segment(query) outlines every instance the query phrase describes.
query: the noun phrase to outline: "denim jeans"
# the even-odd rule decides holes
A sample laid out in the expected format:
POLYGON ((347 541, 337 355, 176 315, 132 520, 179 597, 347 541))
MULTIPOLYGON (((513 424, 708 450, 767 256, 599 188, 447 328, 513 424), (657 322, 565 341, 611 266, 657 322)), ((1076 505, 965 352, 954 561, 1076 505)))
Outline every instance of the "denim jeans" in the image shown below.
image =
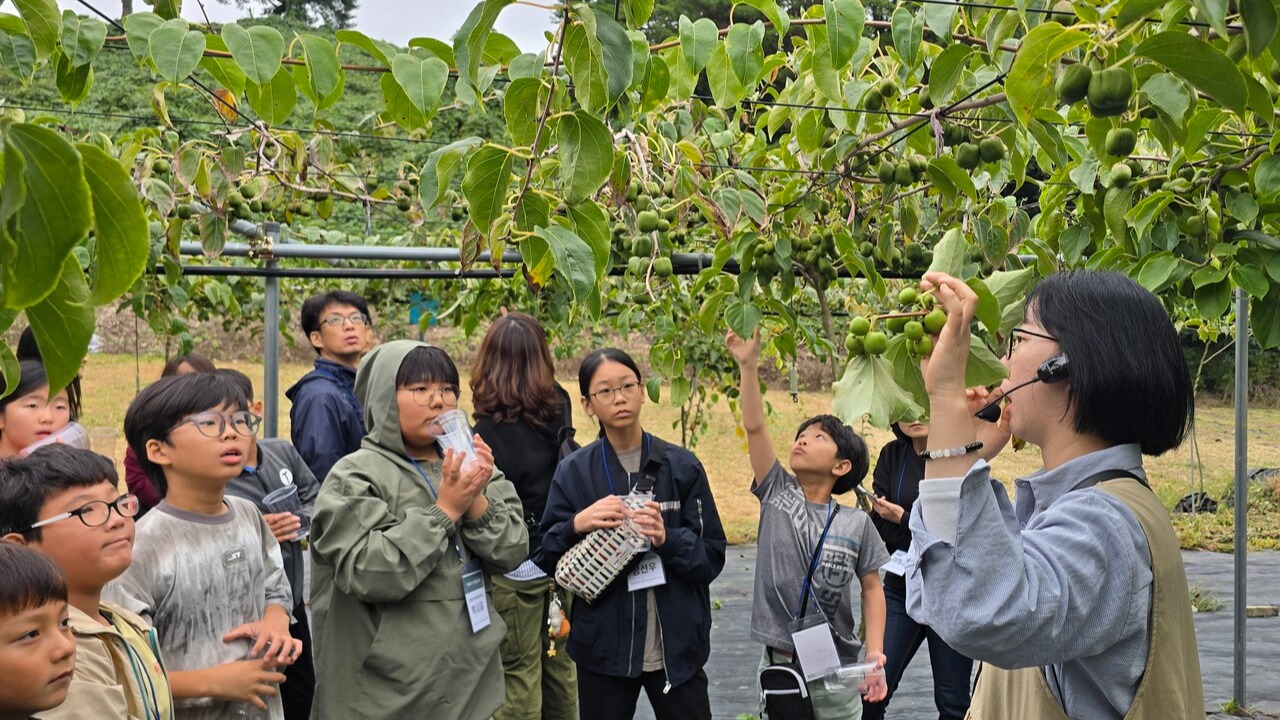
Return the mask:
POLYGON ((941 720, 962 720, 970 705, 973 661, 951 648, 929 627, 916 622, 905 612, 905 591, 887 583, 884 587, 887 611, 884 645, 887 661, 885 670, 889 694, 884 701, 873 703, 864 702, 863 720, 882 720, 889 703, 907 667, 922 643, 927 640, 934 682, 934 700, 941 720))

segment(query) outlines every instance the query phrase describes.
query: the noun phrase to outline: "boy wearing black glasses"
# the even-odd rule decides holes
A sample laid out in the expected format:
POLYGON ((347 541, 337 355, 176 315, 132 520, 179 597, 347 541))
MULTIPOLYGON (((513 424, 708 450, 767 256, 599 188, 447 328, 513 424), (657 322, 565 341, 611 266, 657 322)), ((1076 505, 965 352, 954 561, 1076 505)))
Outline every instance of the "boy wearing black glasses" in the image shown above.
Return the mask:
POLYGON ((0 533, 4 540, 36 549, 58 565, 65 575, 69 602, 68 619, 77 647, 77 661, 64 704, 40 714, 42 718, 135 718, 163 720, 173 717, 169 685, 160 659, 154 630, 139 616, 101 599, 103 588, 131 565, 138 500, 134 495, 119 493, 117 471, 109 459, 89 451, 56 444, 38 449, 29 456, 0 465, 0 533))
POLYGON ((164 500, 138 523, 133 565, 107 590, 107 596, 152 621, 158 629, 180 720, 284 719, 277 686, 286 677, 275 669, 295 662, 302 644, 289 636, 292 593, 283 568, 280 546, 253 502, 224 495, 227 484, 241 473, 260 420, 248 410, 248 403, 238 385, 216 374, 166 377, 143 390, 128 408, 124 423, 126 439, 164 500))

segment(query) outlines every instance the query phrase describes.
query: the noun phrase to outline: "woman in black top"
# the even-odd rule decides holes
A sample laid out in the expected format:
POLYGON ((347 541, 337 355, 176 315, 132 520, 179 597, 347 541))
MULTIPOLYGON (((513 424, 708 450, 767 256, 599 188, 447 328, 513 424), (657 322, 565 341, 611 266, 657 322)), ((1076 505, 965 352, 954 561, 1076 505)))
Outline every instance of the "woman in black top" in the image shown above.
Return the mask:
MULTIPOLYGON (((571 408, 568 395, 555 381, 554 365, 543 327, 533 318, 522 313, 508 313, 492 323, 481 344, 470 379, 476 431, 492 449, 496 465, 515 486, 522 503, 532 550, 541 547, 540 522, 546 504, 548 491, 559 460, 561 443, 565 435, 572 436, 571 408)), ((506 576, 493 576, 493 603, 509 629, 501 647, 506 690, 505 704, 494 716, 496 720, 577 719, 575 669, 563 646, 563 638, 552 638, 548 631, 548 616, 568 617, 567 599, 532 561, 528 560, 506 576)))
MULTIPOLYGON (((881 720, 906 668, 922 643, 927 640, 934 679, 934 699, 941 720, 959 720, 965 716, 970 704, 972 661, 947 645, 930 627, 918 624, 907 613, 905 580, 902 575, 886 572, 884 582, 887 611, 884 645, 887 661, 885 669, 889 695, 881 702, 864 702, 863 720, 881 720)), ((877 499, 873 501, 872 520, 890 552, 907 551, 911 541, 908 519, 919 494, 919 484, 924 475, 924 461, 918 454, 926 448, 929 428, 926 424, 899 422, 891 427, 897 439, 883 446, 873 472, 873 489, 877 499)))

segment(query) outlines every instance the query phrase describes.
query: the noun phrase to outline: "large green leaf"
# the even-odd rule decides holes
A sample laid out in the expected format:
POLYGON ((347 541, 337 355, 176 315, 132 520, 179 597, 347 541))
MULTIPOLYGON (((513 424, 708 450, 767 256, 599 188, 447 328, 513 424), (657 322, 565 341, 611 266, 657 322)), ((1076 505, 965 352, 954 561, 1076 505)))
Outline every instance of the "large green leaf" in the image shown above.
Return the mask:
POLYGON ((874 426, 887 429, 891 423, 901 420, 914 420, 924 415, 926 411, 895 381, 893 365, 884 358, 871 356, 855 356, 849 362, 841 379, 833 385, 833 412, 845 422, 853 425, 865 419, 874 426))
POLYGON ((1089 36, 1082 31, 1064 28, 1056 22, 1048 22, 1037 26, 1024 37, 1005 82, 1005 90, 1016 117, 1023 126, 1027 126, 1033 114, 1039 109, 1053 106, 1055 102, 1053 87, 1060 58, 1063 54, 1087 41, 1089 36))
POLYGON ((950 102, 952 93, 962 77, 966 65, 973 52, 969 45, 957 43, 949 46, 935 59, 931 68, 928 89, 929 98, 937 105, 942 105, 950 102))
POLYGON ((895 10, 892 17, 892 31, 893 45, 902 59, 909 65, 914 65, 918 56, 923 34, 923 18, 900 4, 895 10))
POLYGON ((56 285, 64 262, 74 247, 87 236, 91 223, 91 200, 79 153, 61 134, 47 128, 25 124, 9 126, 5 135, 5 181, 0 207, 0 220, 14 245, 4 249, 6 254, 16 249, 16 255, 2 258, 6 276, 4 306, 11 308, 31 307, 50 293, 56 285))
POLYGON ((790 19, 785 11, 781 9, 776 0, 738 0, 734 5, 736 6, 740 4, 752 7, 760 11, 772 24, 779 37, 785 37, 790 26, 790 19))
POLYGON ((555 272, 565 279, 576 302, 585 302, 593 295, 598 295, 598 276, 595 272, 595 259, 591 247, 572 231, 556 225, 536 229, 534 236, 525 241, 535 245, 542 242, 554 258, 555 264, 555 272))
POLYGON ((73 106, 77 105, 87 97, 93 82, 94 74, 92 65, 88 64, 73 68, 69 59, 63 53, 59 52, 54 55, 55 63, 55 80, 63 101, 73 106))
POLYGON ((68 256, 59 270, 50 279, 56 286, 44 299, 26 309, 27 317, 38 340, 42 360, 51 388, 67 387, 79 372, 95 328, 95 312, 89 303, 90 292, 77 258, 68 256))
MULTIPOLYGON (((589 200, 579 203, 574 203, 568 207, 570 217, 577 233, 591 248, 594 259, 595 276, 601 279, 608 270, 610 257, 611 221, 607 211, 596 202, 589 200)), ((526 195, 526 200, 532 196, 526 195)))
POLYGON ((345 29, 336 31, 335 37, 338 42, 355 46, 368 54, 383 66, 389 69, 391 64, 390 58, 397 54, 398 48, 388 43, 372 39, 363 33, 353 30, 345 29))
POLYGON ((707 65, 718 41, 718 29, 713 21, 707 18, 700 18, 696 21, 691 21, 686 17, 682 15, 679 20, 679 36, 684 57, 688 69, 695 75, 707 65))
POLYGON ((1237 65, 1216 48, 1204 41, 1192 37, 1185 32, 1165 31, 1147 38, 1134 50, 1136 54, 1155 61, 1219 102, 1224 107, 1244 118, 1248 97, 1247 88, 1237 65))
POLYGON ((482 144, 483 140, 478 137, 467 137, 431 152, 420 173, 419 198, 424 209, 434 208, 443 200, 463 157, 472 149, 482 144))
POLYGON ((606 77, 606 90, 609 106, 618 101, 630 86, 633 80, 634 64, 631 40, 624 28, 620 25, 607 13, 596 10, 581 13, 585 26, 594 33, 600 45, 601 55, 606 77))
POLYGON ((513 158, 506 150, 492 146, 485 146, 470 157, 462 183, 462 191, 468 201, 471 221, 480 232, 487 236, 495 220, 502 212, 506 200, 512 172, 513 158))
POLYGON ((843 70, 852 58, 862 39, 862 33, 867 14, 859 0, 823 0, 829 49, 832 67, 837 71, 843 70))
POLYGON ((1251 299, 1250 327, 1255 339, 1263 349, 1271 349, 1280 347, 1280 284, 1273 284, 1265 297, 1255 297, 1251 299))
POLYGON ((402 87, 392 74, 388 73, 383 75, 380 81, 380 86, 383 92, 383 98, 386 109, 385 117, 403 128, 411 130, 416 129, 424 125, 426 119, 409 98, 402 87))
POLYGON ((260 85, 250 80, 247 87, 247 96, 250 105, 263 121, 270 125, 276 125, 285 122, 292 113, 297 101, 297 90, 290 72, 281 66, 272 80, 267 85, 260 85))
POLYGON ((480 87, 479 69, 488 37, 502 9, 514 0, 483 0, 477 3, 453 37, 454 55, 460 78, 466 81, 472 87, 480 87))
POLYGON ((538 77, 523 77, 511 81, 508 85, 503 98, 503 111, 508 131, 516 145, 531 145, 534 141, 538 121, 547 92, 543 81, 538 77))
POLYGON ((972 200, 976 200, 977 190, 970 174, 959 166, 953 157, 949 155, 929 160, 928 173, 935 187, 939 189, 948 199, 954 201, 959 191, 972 200))
MULTIPOLYGON (((247 78, 237 62, 233 58, 219 57, 213 57, 206 55, 200 59, 200 67, 204 68, 223 87, 237 97, 243 93, 247 85, 247 78)), ((224 41, 220 36, 212 35, 206 35, 206 50, 229 52, 224 41)))
POLYGON ((246 29, 235 23, 230 23, 223 26, 221 35, 233 57, 243 70, 249 81, 260 86, 269 85, 278 74, 285 49, 284 39, 280 32, 269 26, 259 25, 246 29))
POLYGON ((960 228, 952 228, 943 235, 934 248, 934 258, 927 272, 940 272, 959 277, 964 264, 968 242, 960 228))
POLYGON ((733 73, 744 89, 752 88, 758 83, 763 67, 764 56, 763 51, 764 27, 763 23, 758 22, 750 26, 739 23, 731 27, 724 43, 733 73))
POLYGON ((444 90, 449 70, 444 61, 434 57, 422 58, 405 54, 399 54, 392 60, 392 73, 411 103, 424 115, 424 123, 434 117, 444 90))
POLYGON ((633 28, 641 28, 647 23, 652 14, 654 7, 654 0, 622 0, 621 4, 625 19, 629 26, 633 28))
POLYGON ((106 24, 95 18, 81 18, 68 9, 63 15, 61 42, 63 52, 74 68, 90 63, 96 57, 103 47, 107 32, 106 24))
POLYGON ((38 60, 48 58, 58 46, 62 24, 56 0, 13 0, 16 6, 34 46, 38 60))
POLYGON ((1019 270, 997 271, 985 278, 985 284, 1000 305, 1002 318, 998 333, 1003 337, 1021 320, 1023 303, 1025 302, 1026 292, 1035 276, 1033 269, 1028 267, 1019 270))
POLYGON ((584 111, 580 110, 574 113, 562 116, 557 121, 557 141, 559 146, 560 168, 560 181, 565 193, 565 200, 571 204, 587 199, 608 179, 613 160, 613 137, 607 126, 598 118, 584 111))
POLYGON ((602 48, 596 35, 581 22, 574 22, 566 29, 563 55, 566 67, 573 81, 574 92, 581 106, 589 112, 600 112, 607 106, 608 100, 607 72, 605 68, 602 48))
POLYGON ((126 41, 134 57, 141 61, 150 59, 150 48, 149 39, 152 32, 164 24, 165 20, 156 14, 148 12, 137 12, 126 16, 123 21, 126 32, 126 41))
POLYGON ((726 44, 717 44, 706 70, 707 78, 715 104, 720 107, 731 107, 737 104, 746 96, 747 90, 734 71, 726 44))
POLYGON ((149 50, 151 58, 161 76, 166 80, 173 83, 182 82, 198 65, 206 46, 204 34, 194 30, 190 30, 186 21, 181 19, 174 19, 166 22, 149 35, 149 50))
POLYGON ((31 79, 35 70, 36 55, 34 46, 29 36, 22 34, 10 34, 0 29, 0 65, 17 78, 25 86, 31 79))
POLYGON ((1251 57, 1257 58, 1266 50, 1276 34, 1278 18, 1275 0, 1240 0, 1239 4, 1245 31, 1248 52, 1251 57))
POLYGON ((329 107, 340 98, 345 84, 345 76, 335 46, 326 39, 315 35, 299 34, 298 38, 302 45, 303 54, 306 64, 306 82, 302 88, 319 110, 329 107))
POLYGON ((978 336, 972 334, 971 338, 969 358, 966 367, 965 383, 967 387, 988 387, 996 384, 1008 376, 1008 372, 1000 360, 978 336))
POLYGON ((733 299, 725 310, 725 318, 727 326, 741 337, 751 337, 762 319, 763 315, 761 310, 754 303, 733 299))
POLYGON ((954 24, 954 19, 961 4, 952 0, 938 0, 925 5, 921 10, 926 24, 936 37, 950 38, 954 24))
POLYGON ((104 305, 118 297, 129 289, 145 269, 150 249, 150 238, 148 222, 128 171, 117 160, 95 145, 84 143, 77 145, 83 162, 85 178, 90 188, 94 214, 94 262, 92 266, 92 305, 104 305))
POLYGON ((1135 22, 1140 20, 1166 5, 1166 0, 1122 0, 1116 20, 1117 29, 1122 29, 1135 22))
POLYGON ((1217 33, 1219 37, 1228 37, 1226 22, 1226 16, 1228 12, 1228 0, 1192 0, 1199 13, 1201 21, 1207 21, 1217 33))

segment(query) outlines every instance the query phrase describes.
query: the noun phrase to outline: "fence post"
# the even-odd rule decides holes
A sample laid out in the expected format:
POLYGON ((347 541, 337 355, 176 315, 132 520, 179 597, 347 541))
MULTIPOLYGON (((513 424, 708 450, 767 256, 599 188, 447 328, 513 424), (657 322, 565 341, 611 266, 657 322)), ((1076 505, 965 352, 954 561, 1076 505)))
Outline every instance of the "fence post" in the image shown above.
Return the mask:
POLYGON ((1246 625, 1247 521, 1248 496, 1247 441, 1249 347, 1248 298, 1244 290, 1236 289, 1235 403, 1234 578, 1234 679, 1233 696, 1237 708, 1247 707, 1246 684, 1246 625))

